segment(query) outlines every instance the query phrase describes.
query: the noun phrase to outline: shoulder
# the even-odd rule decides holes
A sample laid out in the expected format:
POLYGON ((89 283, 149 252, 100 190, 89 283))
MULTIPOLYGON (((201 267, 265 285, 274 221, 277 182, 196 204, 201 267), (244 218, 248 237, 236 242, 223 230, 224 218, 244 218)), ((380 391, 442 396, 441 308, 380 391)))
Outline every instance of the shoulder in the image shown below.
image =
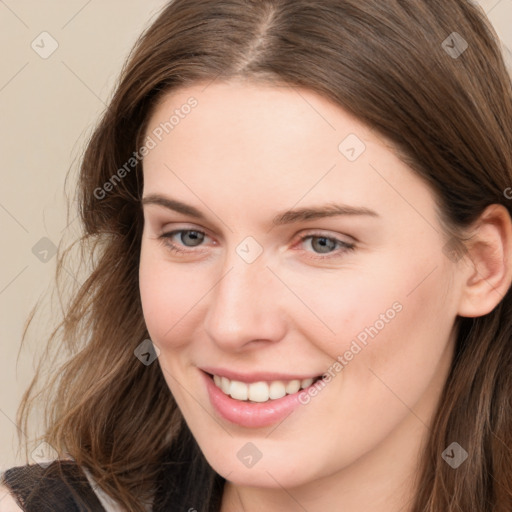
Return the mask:
MULTIPOLYGON (((11 509, 16 512, 21 509, 27 512, 77 512, 84 510, 105 511, 81 468, 74 461, 64 460, 57 460, 47 465, 28 465, 11 468, 4 473, 0 482, 8 492, 0 504, 2 507, 4 499, 9 507, 18 502, 17 507, 11 509)), ((0 512, 9 512, 11 508, 0 508, 0 512)))
POLYGON ((16 502, 14 498, 7 487, 0 485, 0 512, 23 512, 22 510, 16 502))

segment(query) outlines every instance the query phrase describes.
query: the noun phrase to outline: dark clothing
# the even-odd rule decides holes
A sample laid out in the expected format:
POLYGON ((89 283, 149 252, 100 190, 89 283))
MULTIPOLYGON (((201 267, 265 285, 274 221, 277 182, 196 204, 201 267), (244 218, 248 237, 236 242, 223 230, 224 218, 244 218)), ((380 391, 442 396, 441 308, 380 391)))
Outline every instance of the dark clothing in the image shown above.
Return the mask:
MULTIPOLYGON (((20 507, 25 512, 109 512, 102 505, 85 474, 74 461, 57 460, 45 468, 36 464, 11 468, 3 474, 2 483, 8 488, 20 507)), ((198 512, 219 512, 225 480, 213 471, 203 460, 185 464, 173 464, 166 469, 165 465, 161 472, 153 505, 152 512, 185 512, 191 510, 198 512)))
MULTIPOLYGON (((190 510, 198 512, 218 512, 221 505, 225 479, 214 471, 204 457, 188 428, 183 428, 173 445, 163 457, 160 464, 159 476, 155 484, 155 492, 151 512, 186 512, 190 510)), ((10 490, 24 512, 106 512, 83 471, 75 462, 68 460, 58 460, 44 468, 38 465, 29 465, 12 468, 6 471, 3 476, 3 482, 10 490)))
POLYGON ((27 512, 105 512, 105 511, 83 472, 78 465, 71 461, 56 461, 45 467, 35 464, 11 468, 4 473, 3 480, 22 509, 27 512))

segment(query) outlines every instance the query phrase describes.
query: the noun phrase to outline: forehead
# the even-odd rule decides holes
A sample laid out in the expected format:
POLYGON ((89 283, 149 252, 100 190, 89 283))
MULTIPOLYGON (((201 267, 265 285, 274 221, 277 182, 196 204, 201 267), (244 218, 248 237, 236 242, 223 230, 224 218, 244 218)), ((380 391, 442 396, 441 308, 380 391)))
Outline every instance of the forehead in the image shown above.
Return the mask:
MULTIPOLYGON (((255 143, 264 141, 269 146, 280 145, 289 141, 297 142, 300 137, 306 145, 304 149, 309 148, 317 142, 317 138, 311 136, 314 132, 324 140, 324 150, 330 146, 337 150, 340 134, 356 133, 363 139, 376 141, 380 140, 371 130, 330 100, 310 90, 284 84, 273 85, 247 81, 232 80, 212 83, 199 83, 172 91, 165 95, 154 110, 148 124, 148 134, 162 125, 177 136, 184 129, 180 126, 194 123, 194 129, 198 138, 204 135, 203 144, 207 144, 213 133, 216 139, 228 134, 232 139, 242 143, 244 148, 254 147, 255 143), (273 136, 277 132, 280 136, 277 141, 273 136), (190 103, 195 105, 189 108, 190 103)), ((300 151, 302 147, 297 147, 294 152, 300 151)))
POLYGON ((432 205, 432 196, 427 186, 396 156, 391 144, 336 104, 308 89, 233 81, 197 84, 168 93, 162 100, 149 120, 146 136, 154 140, 155 146, 144 159, 144 184, 151 193, 168 191, 196 201, 198 197, 209 198, 209 202, 236 203, 242 205, 256 204, 259 212, 266 205, 281 209, 300 203, 327 201, 343 201, 358 206, 379 204, 381 209, 397 209, 404 196, 428 210, 432 205))

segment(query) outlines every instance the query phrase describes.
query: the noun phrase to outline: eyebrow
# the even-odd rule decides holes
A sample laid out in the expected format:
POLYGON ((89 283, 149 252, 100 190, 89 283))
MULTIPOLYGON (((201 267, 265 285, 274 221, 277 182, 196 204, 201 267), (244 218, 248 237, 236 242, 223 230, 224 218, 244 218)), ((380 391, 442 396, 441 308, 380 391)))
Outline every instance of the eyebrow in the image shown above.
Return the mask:
MULTIPOLYGON (((329 217, 345 215, 350 216, 365 216, 380 217, 379 213, 365 207, 357 207, 332 203, 317 207, 311 207, 285 211, 277 214, 272 220, 272 224, 276 226, 329 217)), ((145 205, 151 204, 158 205, 177 212, 206 221, 206 218, 202 212, 192 206, 159 194, 150 194, 142 199, 142 204, 145 205)))

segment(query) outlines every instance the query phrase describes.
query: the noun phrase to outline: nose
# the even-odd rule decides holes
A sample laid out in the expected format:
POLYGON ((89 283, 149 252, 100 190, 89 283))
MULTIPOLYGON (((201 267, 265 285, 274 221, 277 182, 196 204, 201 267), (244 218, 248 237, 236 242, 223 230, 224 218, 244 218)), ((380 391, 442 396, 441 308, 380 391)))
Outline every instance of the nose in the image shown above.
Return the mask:
POLYGON ((251 263, 246 263, 235 253, 226 263, 222 275, 210 294, 210 300, 205 317, 205 330, 216 345, 226 351, 241 351, 277 342, 283 338, 287 329, 287 316, 284 309, 284 302, 286 298, 286 288, 267 267, 263 256, 251 263))

